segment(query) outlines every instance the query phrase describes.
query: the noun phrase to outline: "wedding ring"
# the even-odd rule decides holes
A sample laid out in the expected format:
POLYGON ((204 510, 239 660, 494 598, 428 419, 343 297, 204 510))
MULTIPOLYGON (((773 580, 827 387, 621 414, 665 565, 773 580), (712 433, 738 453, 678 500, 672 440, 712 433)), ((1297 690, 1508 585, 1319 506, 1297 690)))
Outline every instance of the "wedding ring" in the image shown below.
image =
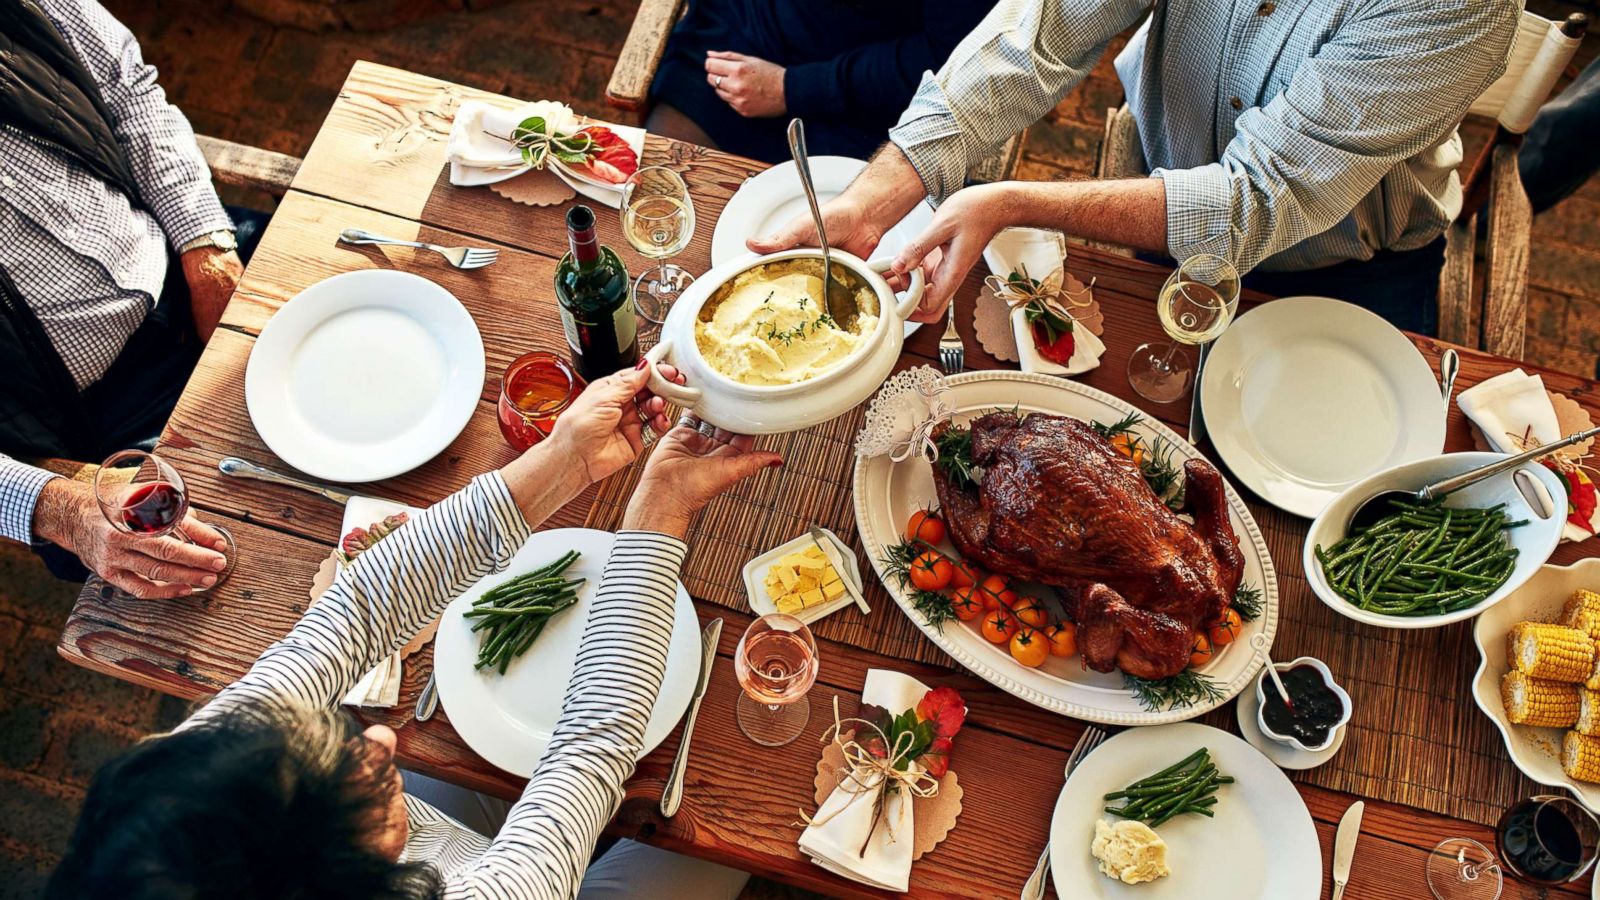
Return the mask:
POLYGON ((714 81, 714 89, 720 90, 723 80, 724 76, 718 74, 714 81))
POLYGON ((706 437, 715 439, 717 430, 717 427, 708 422, 701 421, 696 424, 696 430, 702 435, 706 437))
POLYGON ((687 427, 697 429, 700 424, 700 420, 691 413, 685 413, 677 420, 676 425, 680 427, 687 427))

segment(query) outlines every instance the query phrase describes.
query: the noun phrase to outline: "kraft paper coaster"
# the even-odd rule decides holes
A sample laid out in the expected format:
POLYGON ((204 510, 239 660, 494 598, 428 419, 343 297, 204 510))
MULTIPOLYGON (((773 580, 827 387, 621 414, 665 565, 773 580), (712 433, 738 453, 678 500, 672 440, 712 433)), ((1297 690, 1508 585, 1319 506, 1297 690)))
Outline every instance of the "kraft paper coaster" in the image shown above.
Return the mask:
MULTIPOLYGON (((975 333, 984 349, 1000 361, 1016 363, 1020 361, 1011 322, 1009 305, 984 285, 975 301, 974 314, 975 333)), ((1104 316, 1097 301, 1093 299, 1092 289, 1067 272, 1062 280, 1065 292, 1075 295, 1087 293, 1090 299, 1089 304, 1075 320, 1075 325, 1086 329, 1098 336, 1104 332, 1104 316)))
MULTIPOLYGON (((953 769, 938 779, 939 792, 929 798, 913 797, 913 818, 914 836, 913 861, 918 860, 937 846, 953 829, 962 810, 963 791, 953 769)), ((819 807, 843 780, 844 758, 838 741, 827 744, 818 765, 815 781, 815 803, 819 807)), ((855 731, 842 734, 841 739, 846 742, 854 738, 855 731)))
MULTIPOLYGON (((333 584, 339 569, 341 554, 335 549, 320 565, 310 588, 310 599, 313 604, 317 602, 333 584)), ((398 652, 402 658, 407 658, 426 647, 437 631, 439 621, 437 618, 425 627, 398 652)))
POLYGON ((492 191, 514 202, 532 206, 543 207, 561 204, 576 197, 576 191, 548 169, 538 169, 489 186, 492 191))

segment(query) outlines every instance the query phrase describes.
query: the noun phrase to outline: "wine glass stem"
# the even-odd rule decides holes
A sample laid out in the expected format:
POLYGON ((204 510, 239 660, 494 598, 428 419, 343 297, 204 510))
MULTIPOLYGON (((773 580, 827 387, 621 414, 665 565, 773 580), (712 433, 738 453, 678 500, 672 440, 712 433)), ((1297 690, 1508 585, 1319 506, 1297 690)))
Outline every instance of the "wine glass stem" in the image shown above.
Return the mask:
POLYGON ((1175 341, 1169 341, 1167 349, 1158 366, 1159 370, 1166 372, 1171 370, 1171 364, 1174 356, 1178 349, 1178 343, 1175 341))
POLYGON ((660 257, 657 262, 655 279, 659 288, 665 291, 667 284, 667 262, 665 257, 660 257))

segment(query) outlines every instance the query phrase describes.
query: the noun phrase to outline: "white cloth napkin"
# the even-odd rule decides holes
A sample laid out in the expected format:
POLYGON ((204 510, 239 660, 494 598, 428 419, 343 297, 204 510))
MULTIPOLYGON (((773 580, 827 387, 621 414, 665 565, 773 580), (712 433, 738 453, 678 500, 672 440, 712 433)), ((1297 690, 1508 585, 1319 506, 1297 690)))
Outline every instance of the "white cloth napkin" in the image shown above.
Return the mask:
MULTIPOLYGON (((399 694, 403 673, 403 655, 397 652, 384 660, 361 678, 342 700, 343 705, 363 707, 392 707, 399 703, 399 694)), ((419 515, 420 509, 373 498, 353 496, 347 504, 341 528, 341 539, 355 527, 367 528, 391 515, 404 512, 411 516, 419 515)))
MULTIPOLYGON (((1065 265, 1066 245, 1064 235, 1058 231, 1034 228, 1008 228, 997 235, 984 250, 984 260, 992 273, 1004 279, 1016 271, 1025 271, 1032 279, 1041 279, 1065 265)), ((1022 371, 1058 375, 1076 375, 1096 368, 1106 348, 1099 337, 1083 327, 1074 327, 1074 352, 1066 367, 1052 361, 1039 354, 1022 309, 1011 309, 1010 318, 1022 371)))
MULTIPOLYGON (((510 179, 530 170, 510 138, 516 127, 529 116, 542 116, 551 129, 570 131, 591 123, 564 104, 553 101, 538 101, 507 109, 476 100, 465 100, 458 107, 447 145, 451 184, 459 186, 482 186, 510 179)), ((598 181, 552 160, 549 169, 580 194, 614 208, 620 208, 622 199, 621 186, 598 181)), ((641 128, 605 123, 607 127, 624 140, 642 160, 646 132, 641 128)))
MULTIPOLYGON (((1555 412, 1540 376, 1528 374, 1520 369, 1514 369, 1488 379, 1462 392, 1456 400, 1463 413, 1479 427, 1490 446, 1498 452, 1515 453, 1559 439, 1562 435, 1555 412), (1525 434, 1528 440, 1526 447, 1521 442, 1525 434)), ((1568 521, 1562 534, 1565 540, 1582 541, 1593 535, 1568 521)))
MULTIPOLYGON (((884 822, 879 824, 864 855, 859 852, 873 823, 873 793, 846 779, 828 796, 814 818, 824 824, 808 826, 799 838, 799 849, 818 865, 841 876, 882 889, 899 892, 908 890, 914 843, 912 799, 902 791, 889 796, 883 811, 884 822)), ((915 678, 893 671, 872 668, 866 675, 861 702, 876 705, 896 715, 917 705, 930 689, 915 678)), ((858 731, 857 740, 866 738, 858 731)))

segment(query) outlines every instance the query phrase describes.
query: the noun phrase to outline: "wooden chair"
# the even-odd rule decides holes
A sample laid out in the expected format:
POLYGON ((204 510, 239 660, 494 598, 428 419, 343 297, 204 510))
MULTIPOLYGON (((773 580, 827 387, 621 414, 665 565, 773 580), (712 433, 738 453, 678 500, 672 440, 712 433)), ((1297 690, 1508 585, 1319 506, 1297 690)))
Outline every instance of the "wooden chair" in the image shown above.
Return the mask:
MULTIPOLYGON (((642 0, 619 56, 606 90, 607 101, 612 107, 636 114, 642 122, 648 112, 650 87, 654 80, 672 29, 682 14, 687 0, 642 0)), ((1013 179, 1021 157, 1026 135, 1025 131, 1008 139, 996 154, 974 166, 968 173, 968 183, 981 183, 1013 179)))
MULTIPOLYGON (((1579 12, 1558 23, 1524 12, 1505 72, 1471 108, 1468 113, 1497 119, 1496 136, 1471 165, 1464 180, 1462 210, 1447 232, 1446 264, 1441 274, 1439 330, 1441 338, 1519 360, 1523 355, 1526 324, 1528 251, 1532 215, 1517 169, 1517 145, 1574 54, 1587 26, 1587 18, 1579 12), (1477 213, 1487 207, 1488 225, 1484 243, 1485 287, 1480 297, 1475 289, 1473 271, 1477 237, 1477 213)), ((1138 177, 1147 171, 1133 117, 1125 105, 1109 111, 1096 166, 1096 178, 1138 177)), ((1133 251, 1112 246, 1111 251, 1131 256, 1133 251)))

